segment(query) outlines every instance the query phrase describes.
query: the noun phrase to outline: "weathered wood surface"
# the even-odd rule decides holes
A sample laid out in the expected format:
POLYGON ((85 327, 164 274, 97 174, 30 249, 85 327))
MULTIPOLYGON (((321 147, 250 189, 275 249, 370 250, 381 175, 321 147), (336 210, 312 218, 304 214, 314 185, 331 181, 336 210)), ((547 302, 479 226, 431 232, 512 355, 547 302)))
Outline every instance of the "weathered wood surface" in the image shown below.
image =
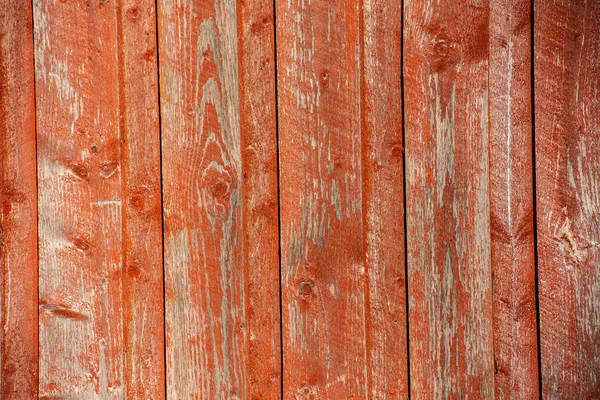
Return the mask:
POLYGON ((531 70, 531 6, 529 0, 495 0, 490 3, 490 54, 489 77, 490 93, 489 97, 490 123, 490 167, 491 261, 493 271, 495 392, 497 398, 503 398, 539 399, 537 326, 536 315, 533 169, 532 103, 531 70))
POLYGON ((367 0, 363 2, 361 37, 362 51, 361 121, 362 143, 362 191, 366 279, 368 283, 366 297, 367 363, 362 367, 368 369, 366 396, 374 399, 397 398, 408 399, 408 370, 404 222, 402 92, 401 81, 402 2, 393 0, 367 0))
POLYGON ((359 3, 316 1, 311 3, 276 1, 277 31, 280 169, 284 398, 407 397, 407 368, 402 190, 402 143, 400 73, 401 9, 398 3, 386 1, 366 1, 362 10, 359 3), (376 108, 378 101, 386 102, 389 108, 376 108))
POLYGON ((167 344, 167 393, 173 399, 271 397, 279 395, 280 382, 278 259, 275 105, 273 30, 273 6, 265 1, 240 3, 230 0, 223 1, 159 2, 159 27, 162 127, 167 344))
POLYGON ((239 66, 241 117, 241 133, 244 221, 244 255, 245 265, 244 272, 247 278, 247 326, 249 338, 247 360, 247 380, 248 390, 246 399, 268 399, 281 398, 281 378, 280 292, 278 192, 278 177, 276 105, 274 4, 272 0, 252 0, 238 3, 239 66))
POLYGON ((378 398, 600 398, 600 138, 600 3, 592 1, 464 0, 364 0, 357 2, 282 0, 80 0, 0 1, 0 398, 15 398, 166 398, 378 398))
POLYGON ((407 221, 411 390, 412 398, 492 398, 494 394, 491 267, 490 262, 490 234, 488 128, 488 70, 489 4, 485 1, 411 1, 404 2, 404 58, 407 221))
POLYGON ((5 399, 25 399, 37 397, 38 370, 37 287, 37 209, 35 119, 32 13, 31 3, 14 0, 1 0, 0 5, 0 308, 0 398, 5 399))
POLYGON ((34 2, 36 97, 38 147, 39 239, 40 397, 119 398, 159 398, 164 396, 161 231, 161 208, 157 85, 154 1, 136 1, 34 2))
POLYGON ((600 184, 600 97, 600 30, 597 25, 600 18, 600 3, 596 1, 535 1, 535 79, 536 159, 539 292, 543 398, 584 399, 600 398, 600 184))

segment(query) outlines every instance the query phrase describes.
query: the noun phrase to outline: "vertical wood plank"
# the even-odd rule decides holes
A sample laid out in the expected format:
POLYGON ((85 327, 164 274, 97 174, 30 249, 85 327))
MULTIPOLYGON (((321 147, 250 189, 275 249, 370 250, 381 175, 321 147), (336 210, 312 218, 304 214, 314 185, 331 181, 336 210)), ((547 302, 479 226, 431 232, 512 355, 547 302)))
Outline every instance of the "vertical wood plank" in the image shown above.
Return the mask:
POLYGON ((40 397, 133 398, 164 398, 162 333, 161 214, 160 210, 159 147, 156 61, 153 57, 155 37, 152 28, 156 16, 151 1, 128 2, 90 1, 80 2, 34 2, 35 49, 38 149, 40 289, 40 397))
POLYGON ((529 0, 492 0, 490 4, 490 60, 489 73, 490 95, 490 171, 491 261, 493 270, 495 390, 497 398, 539 399, 537 326, 536 312, 533 171, 531 81, 531 8, 529 0))
POLYGON ((411 393, 413 398, 494 398, 494 387, 491 272, 490 259, 490 217, 488 186, 488 73, 489 3, 481 0, 447 1, 411 0, 405 2, 404 17, 405 134, 406 146, 407 217, 410 341, 411 393))
POLYGON ((156 6, 154 0, 119 0, 118 5, 118 42, 120 79, 119 84, 119 111, 121 138, 122 175, 123 251, 123 290, 125 365, 127 398, 156 399, 165 397, 163 265, 162 242, 162 213, 160 136, 158 94, 157 31, 156 6))
POLYGON ((241 136, 243 184, 245 266, 247 298, 248 358, 247 365, 248 399, 270 399, 281 398, 281 353, 280 320, 280 292, 277 142, 274 28, 274 6, 272 0, 239 1, 238 21, 241 117, 241 136))
POLYGON ((365 259, 367 282, 367 339, 368 363, 364 367, 368 369, 369 398, 408 398, 408 358, 407 339, 403 178, 402 99, 401 76, 402 2, 393 0, 363 0, 363 30, 362 34, 363 56, 362 64, 363 82, 361 98, 363 157, 363 217, 365 233, 365 259))
POLYGON ((597 24, 600 19, 600 3, 593 1, 535 1, 535 75, 536 159, 539 291, 543 398, 596 398, 600 397, 600 270, 600 185, 600 150, 598 136, 600 129, 600 31, 597 24))
POLYGON ((284 398, 407 397, 407 373, 402 176, 402 130, 400 77, 401 7, 396 1, 375 1, 360 2, 294 1, 276 1, 277 30, 282 258, 282 298, 284 357, 284 398))
POLYGON ((269 397, 278 396, 280 383, 277 204, 272 8, 266 1, 241 3, 231 0, 179 2, 167 0, 159 2, 159 19, 165 230, 166 312, 167 326, 167 384, 169 397, 176 399, 269 397))
POLYGON ((363 221, 361 166, 362 159, 360 93, 360 11, 358 2, 331 2, 318 0, 313 2, 295 1, 276 1, 277 27, 281 234, 282 258, 282 298, 284 353, 284 398, 346 398, 350 396, 367 396, 366 302, 365 253, 363 221))
POLYGON ((37 398, 38 365, 37 276, 37 209, 34 86, 32 8, 31 3, 12 0, 1 0, 0 6, 0 308, 0 397, 6 399, 37 398))

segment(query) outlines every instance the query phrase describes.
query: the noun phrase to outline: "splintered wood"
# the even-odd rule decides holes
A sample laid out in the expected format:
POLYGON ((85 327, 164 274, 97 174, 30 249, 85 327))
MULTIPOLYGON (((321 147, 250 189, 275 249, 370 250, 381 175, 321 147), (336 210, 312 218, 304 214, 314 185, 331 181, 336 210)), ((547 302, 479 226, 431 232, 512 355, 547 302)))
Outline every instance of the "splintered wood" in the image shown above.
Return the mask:
POLYGON ((36 399, 593 399, 600 398, 600 21, 600 2, 559 0, 242 0, 0 0, 0 399, 36 399))

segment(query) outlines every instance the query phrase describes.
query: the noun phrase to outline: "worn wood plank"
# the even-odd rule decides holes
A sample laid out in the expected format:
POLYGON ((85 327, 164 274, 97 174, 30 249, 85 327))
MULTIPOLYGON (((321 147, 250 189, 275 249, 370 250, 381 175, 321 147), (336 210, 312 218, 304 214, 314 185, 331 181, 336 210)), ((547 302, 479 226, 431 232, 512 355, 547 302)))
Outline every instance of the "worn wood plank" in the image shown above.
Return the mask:
POLYGON ((123 218, 123 289, 125 364, 127 398, 156 399, 165 397, 163 265, 162 242, 162 217, 160 131, 159 122, 156 17, 155 0, 119 0, 118 5, 118 38, 120 81, 120 114, 122 182, 123 218))
POLYGON ((167 391, 171 398, 243 398, 254 396, 270 398, 278 395, 280 386, 279 347, 278 244, 273 37, 273 11, 268 2, 238 3, 232 0, 181 2, 159 1, 159 20, 164 194, 167 346, 167 391))
POLYGON ((489 98, 490 120, 490 169, 491 261, 493 270, 495 391, 497 398, 539 398, 535 271, 534 224, 532 112, 531 81, 531 6, 529 0, 492 0, 490 4, 490 59, 489 74, 490 94, 489 98))
POLYGON ((365 305, 367 294, 363 216, 361 165, 362 159, 360 105, 360 11, 358 2, 331 2, 319 0, 308 3, 303 1, 276 1, 277 31, 281 237, 282 257, 282 298, 284 357, 284 398, 346 398, 350 396, 366 396, 368 385, 365 305))
POLYGON ((600 151, 598 136, 600 129, 600 31, 597 24, 600 19, 600 3, 595 1, 535 1, 535 77, 536 155, 539 292, 543 398, 572 398, 591 399, 600 397, 600 247, 600 151))
POLYGON ((0 5, 0 307, 0 397, 6 399, 37 398, 38 365, 37 276, 37 207, 34 87, 32 9, 31 3, 12 0, 1 0, 0 5))
POLYGON ((38 143, 40 350, 40 397, 133 398, 164 398, 162 331, 161 229, 157 87, 153 2, 140 0, 119 3, 108 1, 62 2, 34 1, 36 91, 38 143))
POLYGON ((494 386, 491 269, 490 264, 490 217, 488 185, 488 73, 489 3, 481 0, 448 1, 410 0, 404 4, 404 54, 407 221, 411 390, 412 398, 494 398, 494 386))
POLYGON ((238 3, 239 65, 241 120, 241 136, 243 183, 245 270, 247 281, 247 327, 249 337, 247 359, 247 377, 248 393, 246 397, 252 399, 270 399, 281 398, 280 290, 277 142, 275 77, 274 20, 274 6, 272 0, 256 0, 238 3))
POLYGON ((363 4, 362 57, 362 125, 363 222, 365 231, 366 273, 368 282, 367 293, 367 340, 368 362, 368 397, 373 399, 396 398, 408 399, 408 353, 407 344, 404 215, 403 181, 402 97, 401 78, 402 2, 393 0, 365 0, 363 4))
POLYGON ((282 299, 284 354, 284 398, 407 397, 407 369, 402 177, 402 133, 400 77, 401 7, 397 2, 375 0, 366 2, 362 8, 358 2, 296 1, 276 1, 277 29, 282 257, 282 299))

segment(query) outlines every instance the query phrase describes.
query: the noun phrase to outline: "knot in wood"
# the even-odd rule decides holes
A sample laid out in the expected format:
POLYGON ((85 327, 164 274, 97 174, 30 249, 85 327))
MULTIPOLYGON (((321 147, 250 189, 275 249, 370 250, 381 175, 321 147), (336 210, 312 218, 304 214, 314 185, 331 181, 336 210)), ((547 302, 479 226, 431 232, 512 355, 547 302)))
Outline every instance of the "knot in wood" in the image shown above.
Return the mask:
POLYGON ((311 280, 304 280, 300 283, 299 288, 299 293, 304 297, 308 297, 312 295, 314 286, 314 282, 311 280))

